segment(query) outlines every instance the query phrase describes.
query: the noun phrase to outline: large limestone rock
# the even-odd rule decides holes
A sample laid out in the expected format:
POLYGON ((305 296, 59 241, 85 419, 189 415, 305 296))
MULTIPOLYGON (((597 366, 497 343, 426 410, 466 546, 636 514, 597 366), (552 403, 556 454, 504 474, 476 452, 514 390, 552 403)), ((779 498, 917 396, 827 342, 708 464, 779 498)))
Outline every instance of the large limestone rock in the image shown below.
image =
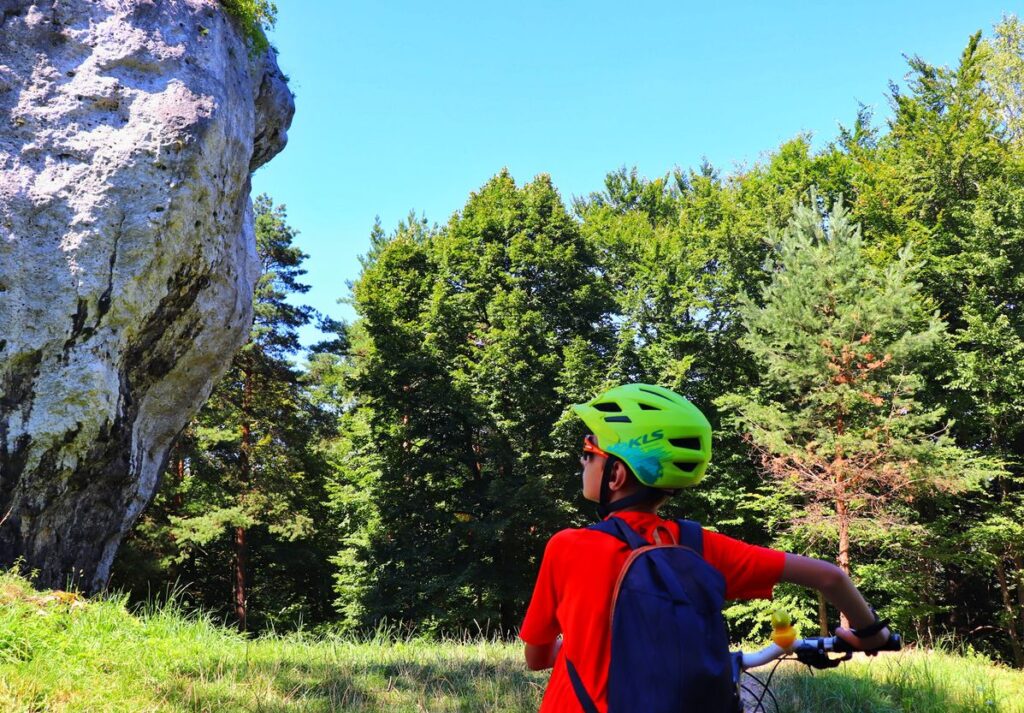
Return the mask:
POLYGON ((251 58, 238 27, 215 0, 0 0, 0 565, 22 557, 46 586, 66 586, 68 578, 89 591, 104 586, 121 539, 153 495, 172 441, 208 395, 248 333, 257 267, 250 200, 250 172, 282 150, 295 106, 273 55, 251 58))

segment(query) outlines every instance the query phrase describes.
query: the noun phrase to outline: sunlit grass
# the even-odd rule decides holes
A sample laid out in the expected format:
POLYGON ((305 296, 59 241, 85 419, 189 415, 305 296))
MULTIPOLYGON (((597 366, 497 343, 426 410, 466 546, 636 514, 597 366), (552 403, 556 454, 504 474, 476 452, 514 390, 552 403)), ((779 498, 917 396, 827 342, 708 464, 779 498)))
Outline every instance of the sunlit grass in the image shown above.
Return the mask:
POLYGON ((434 711, 529 711, 537 709, 546 676, 529 672, 523 667, 521 649, 508 643, 478 637, 438 642, 380 631, 376 637, 357 641, 341 637, 266 636, 251 640, 213 622, 208 617, 182 611, 174 601, 132 615, 121 598, 67 604, 32 591, 20 577, 0 574, 0 710, 5 711, 434 711))
MULTIPOLYGON (((85 602, 34 592, 20 577, 0 573, 0 712, 131 711, 289 712, 298 711, 385 711, 389 713, 451 711, 516 713, 537 710, 548 674, 525 671, 520 645, 474 636, 438 642, 382 630, 369 639, 294 635, 248 639, 202 615, 183 611, 174 600, 133 614, 118 597, 85 602)), ((783 713, 936 712, 995 711, 1001 713, 1024 713, 1024 675, 975 657, 921 652, 858 660, 838 671, 812 677, 793 666, 781 671, 774 684, 783 713)))
MULTIPOLYGON (((810 713, 820 711, 841 713, 1024 713, 1024 673, 997 665, 978 655, 956 655, 937 651, 910 650, 897 654, 883 654, 876 657, 857 656, 837 670, 811 672, 799 664, 784 663, 771 684, 779 704, 778 713, 810 713)), ((776 713, 773 707, 765 704, 766 713, 776 713)))

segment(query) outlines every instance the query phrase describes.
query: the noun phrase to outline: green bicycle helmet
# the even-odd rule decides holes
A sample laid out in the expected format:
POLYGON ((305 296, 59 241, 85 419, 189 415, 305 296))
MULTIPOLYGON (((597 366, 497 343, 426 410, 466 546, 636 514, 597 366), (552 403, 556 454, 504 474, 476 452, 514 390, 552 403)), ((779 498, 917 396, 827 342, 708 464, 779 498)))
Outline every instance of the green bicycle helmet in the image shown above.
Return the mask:
POLYGON ((663 490, 671 490, 694 486, 702 480, 711 456, 711 425, 702 412, 685 398, 666 388, 644 384, 631 384, 614 387, 586 403, 573 406, 574 411, 597 438, 601 449, 621 459, 643 485, 663 490))

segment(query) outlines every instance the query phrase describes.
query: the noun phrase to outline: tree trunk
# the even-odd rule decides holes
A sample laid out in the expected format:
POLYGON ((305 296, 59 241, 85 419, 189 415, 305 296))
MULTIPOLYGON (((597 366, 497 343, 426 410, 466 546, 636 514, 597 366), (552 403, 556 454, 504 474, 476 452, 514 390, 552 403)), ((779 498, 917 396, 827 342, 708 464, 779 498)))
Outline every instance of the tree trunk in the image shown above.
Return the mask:
POLYGON ((1024 668, 1024 648, 1017 630, 1017 619, 1010 593, 1004 563, 1001 558, 996 561, 996 572, 1006 616, 1006 624, 1005 629, 1009 637, 1015 663, 1018 668, 1024 668))
POLYGON ((1017 609, 1020 626, 1020 630, 1024 635, 1024 559, 1018 554, 1014 554, 1013 559, 1017 581, 1016 591, 1017 595, 1017 609))
MULTIPOLYGON (((839 535, 838 565, 849 577, 850 573, 849 550, 849 532, 850 516, 844 474, 844 453, 839 446, 832 464, 833 473, 836 479, 836 507, 839 535)), ((845 414, 841 411, 838 415, 836 432, 840 437, 844 434, 845 426, 845 414)), ((844 612, 840 612, 840 625, 849 629, 850 624, 848 618, 844 612)))
POLYGON ((952 605, 949 615, 949 626, 954 632, 959 633, 969 628, 970 620, 969 615, 963 624, 961 622, 960 610, 961 602, 961 577, 958 571, 947 578, 947 599, 952 605))
MULTIPOLYGON (((850 519, 848 506, 845 500, 845 493, 841 491, 836 506, 839 534, 838 566, 849 576, 850 572, 850 567, 849 548, 850 544, 849 537, 849 531, 850 519)), ((840 621, 842 626, 847 628, 850 626, 848 618, 845 613, 840 612, 840 621)))
POLYGON ((248 562, 246 531, 244 527, 235 527, 234 543, 235 547, 234 588, 234 606, 239 630, 243 632, 247 631, 247 609, 246 574, 248 562))
POLYGON ((176 470, 176 490, 173 502, 174 512, 179 515, 183 507, 183 496, 181 491, 181 487, 185 476, 185 463, 184 459, 180 454, 180 445, 177 449, 176 470))
MULTIPOLYGON (((246 531, 244 527, 238 525, 235 529, 234 543, 235 551, 234 574, 234 606, 239 629, 244 633, 247 629, 247 580, 248 558, 246 531)), ((251 477, 250 451, 251 447, 251 431, 250 412, 252 400, 252 376, 251 369, 247 369, 244 373, 243 394, 241 412, 241 438, 239 463, 240 467, 240 490, 243 494, 248 487, 251 477)))
POLYGON ((829 635, 829 627, 827 605, 824 595, 820 592, 818 592, 818 607, 819 629, 819 635, 824 637, 829 635))
MULTIPOLYGON (((184 478, 185 466, 181 451, 183 451, 180 442, 173 447, 171 454, 171 463, 173 464, 175 480, 175 494, 171 503, 170 514, 175 516, 180 515, 183 508, 183 497, 181 491, 181 484, 184 478)), ((171 543, 176 543, 177 539, 173 531, 171 531, 168 536, 171 543)), ((177 571, 177 565, 171 565, 168 569, 168 575, 177 571)))

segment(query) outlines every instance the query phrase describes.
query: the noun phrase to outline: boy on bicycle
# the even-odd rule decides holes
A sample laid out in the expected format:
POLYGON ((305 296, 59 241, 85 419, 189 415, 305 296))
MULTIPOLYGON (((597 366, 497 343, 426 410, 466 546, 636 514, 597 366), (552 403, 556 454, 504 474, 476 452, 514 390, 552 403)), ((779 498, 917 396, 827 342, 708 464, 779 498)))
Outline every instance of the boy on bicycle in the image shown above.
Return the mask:
MULTIPOLYGON (((555 534, 547 544, 532 597, 521 631, 527 666, 535 671, 553 667, 540 712, 609 711, 609 673, 613 660, 612 618, 621 627, 656 630, 645 641, 671 630, 670 622, 661 614, 638 612, 639 617, 620 619, 619 587, 628 557, 638 552, 622 539, 643 538, 633 544, 676 544, 696 538, 688 575, 699 579, 685 594, 676 586, 687 606, 712 623, 690 619, 686 631, 695 637, 688 647, 722 649, 725 656, 728 646, 720 611, 712 612, 700 602, 722 602, 713 596, 716 590, 727 599, 770 598, 777 582, 789 582, 815 589, 847 616, 854 629, 837 628, 836 634, 861 651, 882 648, 890 634, 841 568, 824 561, 752 545, 698 527, 693 523, 664 520, 657 510, 677 490, 700 482, 711 456, 711 426, 702 413, 685 398, 663 387, 634 384, 616 387, 573 409, 592 432, 583 439, 582 496, 596 503, 603 522, 588 529, 565 529, 555 534)), ((649 666, 632 664, 633 670, 613 675, 620 708, 639 711, 650 708, 643 689, 660 685, 644 676, 649 666), (623 699, 623 688, 639 689, 623 699)), ((685 699, 696 701, 720 701, 711 694, 728 674, 720 671, 696 687, 709 689, 685 699)), ((685 651, 681 653, 699 669, 701 652, 685 651)), ((616 647, 620 668, 626 656, 616 647)), ((640 652, 657 660, 661 652, 640 652)), ((663 596, 649 599, 658 604, 663 596)))

